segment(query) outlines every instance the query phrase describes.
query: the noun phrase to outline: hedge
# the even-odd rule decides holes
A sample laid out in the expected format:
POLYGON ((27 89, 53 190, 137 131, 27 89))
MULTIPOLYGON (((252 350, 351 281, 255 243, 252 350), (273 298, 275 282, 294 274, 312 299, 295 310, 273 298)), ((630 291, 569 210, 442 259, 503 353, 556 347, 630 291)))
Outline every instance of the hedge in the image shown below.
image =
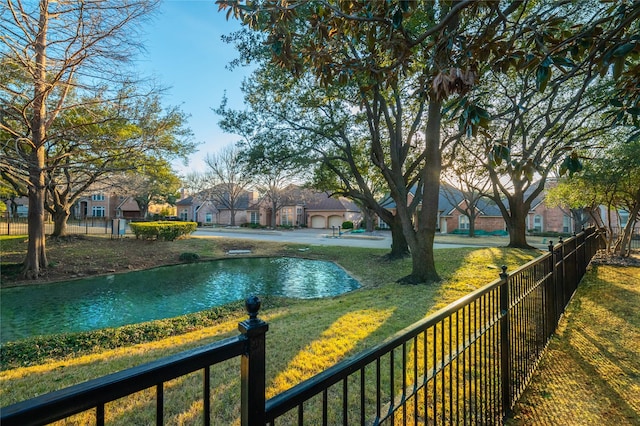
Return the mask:
POLYGON ((191 234, 197 229, 197 224, 193 222, 157 221, 155 222, 133 222, 129 224, 131 229, 137 238, 141 237, 147 239, 156 239, 169 241, 173 241, 179 237, 191 234))
MULTIPOLYGON (((244 301, 238 301, 198 312, 175 317, 128 325, 116 328, 107 328, 90 331, 42 336, 36 336, 0 345, 0 371, 39 364, 102 351, 117 348, 155 341, 173 336, 216 325, 227 319, 244 315, 244 301)), ((263 296, 262 301, 262 309, 275 308, 289 306, 294 303, 294 299, 268 296, 263 296)))
POLYGON ((37 336, 0 345, 1 371, 27 366, 40 364, 50 361, 122 347, 153 341, 185 333, 205 327, 213 326, 231 315, 242 314, 244 302, 238 301, 199 312, 171 318, 123 326, 116 328, 107 328, 90 331, 42 336, 37 336))

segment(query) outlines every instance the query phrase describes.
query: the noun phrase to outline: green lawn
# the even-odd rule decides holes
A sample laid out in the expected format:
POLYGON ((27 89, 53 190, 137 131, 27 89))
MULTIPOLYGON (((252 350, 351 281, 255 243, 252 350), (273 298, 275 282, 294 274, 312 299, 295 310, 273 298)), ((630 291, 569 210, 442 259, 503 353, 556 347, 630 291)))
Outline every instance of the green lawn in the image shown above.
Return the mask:
MULTIPOLYGON (((499 265, 506 264, 511 270, 537 256, 539 252, 497 248, 467 248, 438 250, 436 262, 443 280, 439 284, 410 286, 396 284, 396 280, 410 272, 410 259, 390 262, 383 258, 384 250, 321 246, 300 253, 299 246, 288 244, 264 244, 252 242, 254 253, 300 256, 337 262, 361 282, 361 289, 338 297, 307 301, 267 298, 260 316, 270 324, 267 336, 267 393, 272 396, 321 371, 342 359, 380 342, 390 335, 476 288, 483 286, 498 277, 499 265)), ((190 325, 171 337, 134 340, 124 337, 116 348, 91 338, 91 334, 50 341, 49 360, 41 360, 47 353, 39 353, 30 359, 12 360, 26 366, 6 365, 0 376, 1 387, 0 402, 2 406, 227 337, 237 334, 237 322, 247 317, 235 305, 220 316, 212 315, 207 321, 183 319, 190 325), (55 348, 55 341, 64 341, 63 348, 55 348), (73 342, 83 341, 76 349, 73 342), (93 347, 86 342, 97 342, 93 347)), ((239 367, 236 359, 212 368, 212 382, 215 387, 213 424, 232 424, 238 422, 239 398, 239 367)), ((172 381, 166 385, 166 416, 168 424, 198 423, 201 403, 200 378, 190 376, 172 381)), ((113 424, 147 423, 154 414, 153 398, 139 394, 107 406, 107 416, 113 424)), ((216 248, 194 239, 174 242, 184 247, 172 248, 176 252, 186 251, 203 252, 216 256, 220 247, 234 245, 232 241, 221 240, 216 242, 216 248)), ((170 321, 156 322, 153 330, 174 327, 170 321)), ((113 336, 117 341, 122 333, 115 329, 113 336)), ((27 341, 23 347, 34 346, 36 341, 27 341)), ((149 329, 149 324, 137 326, 140 330, 149 329)), ((80 417, 77 422, 84 424, 88 418, 80 417)), ((2 363, 8 362, 3 354, 2 363)))
POLYGON ((640 267, 599 265, 590 270, 584 278, 559 325, 558 333, 552 340, 529 386, 516 406, 509 425, 557 424, 570 425, 640 425, 640 267))

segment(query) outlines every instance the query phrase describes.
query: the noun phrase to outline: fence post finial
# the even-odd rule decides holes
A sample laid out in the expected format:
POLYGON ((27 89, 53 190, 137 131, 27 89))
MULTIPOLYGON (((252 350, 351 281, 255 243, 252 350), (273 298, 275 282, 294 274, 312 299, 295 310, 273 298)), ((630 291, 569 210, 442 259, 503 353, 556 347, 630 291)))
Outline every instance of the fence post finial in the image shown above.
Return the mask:
POLYGON ((253 295, 248 297, 245 301, 245 307, 247 312, 249 316, 250 321, 254 321, 257 320, 257 315, 259 310, 261 306, 261 300, 257 296, 253 295))
POLYGON ((506 279, 508 275, 507 272, 507 267, 506 265, 502 265, 501 267, 502 273, 501 271, 500 276, 502 279, 506 279))
POLYGON ((250 318, 239 323, 238 327, 240 332, 248 339, 247 352, 241 357, 241 426, 256 426, 265 424, 265 389, 266 385, 265 336, 268 329, 268 324, 257 317, 261 304, 260 299, 256 296, 249 296, 244 303, 250 318))
POLYGON ((553 252, 553 247, 554 247, 552 239, 551 241, 550 239, 548 247, 549 251, 549 252, 553 252))

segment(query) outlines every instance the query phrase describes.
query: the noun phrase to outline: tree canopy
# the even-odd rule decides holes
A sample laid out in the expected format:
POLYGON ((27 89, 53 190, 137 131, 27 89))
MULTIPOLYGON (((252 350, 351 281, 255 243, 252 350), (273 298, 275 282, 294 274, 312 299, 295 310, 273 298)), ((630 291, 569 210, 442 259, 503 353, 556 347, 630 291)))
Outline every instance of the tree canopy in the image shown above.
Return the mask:
MULTIPOLYGON (((127 62, 140 47, 137 25, 152 14, 159 1, 112 1, 55 2, 46 0, 27 2, 9 0, 0 5, 0 45, 1 63, 0 92, 2 115, 0 130, 5 141, 0 169, 4 180, 10 182, 16 190, 25 191, 29 198, 28 228, 29 238, 28 252, 24 263, 26 276, 36 278, 47 265, 45 248, 44 215, 47 190, 52 198, 70 190, 69 185, 82 174, 81 164, 91 169, 105 163, 118 164, 138 150, 123 141, 138 140, 138 149, 150 147, 156 142, 180 144, 184 139, 162 127, 154 127, 160 122, 146 121, 140 114, 153 113, 150 105, 142 106, 144 99, 158 90, 152 87, 145 90, 127 62), (113 148, 121 150, 114 157, 113 148)), ((155 117, 161 116, 156 108, 155 117)))
MULTIPOLYGON (((639 52, 637 26, 640 9, 636 1, 612 5, 607 2, 501 1, 494 2, 458 1, 411 1, 364 2, 273 0, 254 2, 217 0, 220 8, 243 22, 253 35, 235 39, 245 59, 280 68, 298 81, 308 81, 310 77, 331 93, 343 93, 353 102, 352 111, 360 114, 367 130, 369 160, 384 178, 396 206, 395 212, 411 250, 414 268, 406 282, 437 281, 432 249, 438 211, 437 202, 443 150, 457 138, 447 139, 440 135, 444 126, 443 112, 451 112, 462 137, 487 139, 489 148, 474 151, 489 156, 482 161, 495 170, 501 160, 513 165, 512 178, 520 173, 518 194, 504 210, 526 209, 523 194, 529 181, 528 176, 545 170, 535 163, 535 156, 553 153, 545 168, 562 159, 561 150, 550 147, 528 158, 521 155, 522 165, 513 164, 517 150, 493 140, 490 124, 502 114, 506 121, 532 105, 522 106, 517 101, 494 112, 483 101, 481 83, 493 76, 498 82, 519 79, 527 82, 528 94, 521 97, 502 94, 501 102, 532 98, 553 100, 542 119, 548 126, 533 137, 542 146, 558 138, 564 143, 569 131, 562 125, 568 116, 556 113, 557 100, 565 102, 567 114, 581 115, 573 126, 584 116, 576 112, 595 105, 595 109, 621 104, 624 117, 634 114, 610 92, 587 102, 582 95, 596 78, 611 75, 618 86, 634 81, 635 58, 639 52), (576 95, 563 90, 570 81, 580 94, 576 95), (409 203, 409 192, 416 194, 409 203)), ((523 214, 517 214, 518 225, 510 227, 514 246, 525 246, 520 230, 523 214)), ((501 127, 506 136, 527 132, 521 119, 519 127, 501 127)), ((496 204, 502 199, 495 190, 496 204)))

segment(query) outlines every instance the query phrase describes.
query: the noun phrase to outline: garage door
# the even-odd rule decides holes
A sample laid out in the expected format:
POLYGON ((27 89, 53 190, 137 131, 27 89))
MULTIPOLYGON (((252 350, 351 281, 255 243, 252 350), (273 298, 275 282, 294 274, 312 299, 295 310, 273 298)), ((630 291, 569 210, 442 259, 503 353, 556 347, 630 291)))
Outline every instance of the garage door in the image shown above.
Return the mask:
POLYGON ((342 216, 330 216, 329 219, 329 228, 333 227, 333 226, 337 227, 341 227, 344 220, 343 220, 342 216))
POLYGON ((313 216, 311 219, 311 227, 315 229, 320 229, 325 228, 326 224, 325 223, 325 218, 322 216, 313 216))

